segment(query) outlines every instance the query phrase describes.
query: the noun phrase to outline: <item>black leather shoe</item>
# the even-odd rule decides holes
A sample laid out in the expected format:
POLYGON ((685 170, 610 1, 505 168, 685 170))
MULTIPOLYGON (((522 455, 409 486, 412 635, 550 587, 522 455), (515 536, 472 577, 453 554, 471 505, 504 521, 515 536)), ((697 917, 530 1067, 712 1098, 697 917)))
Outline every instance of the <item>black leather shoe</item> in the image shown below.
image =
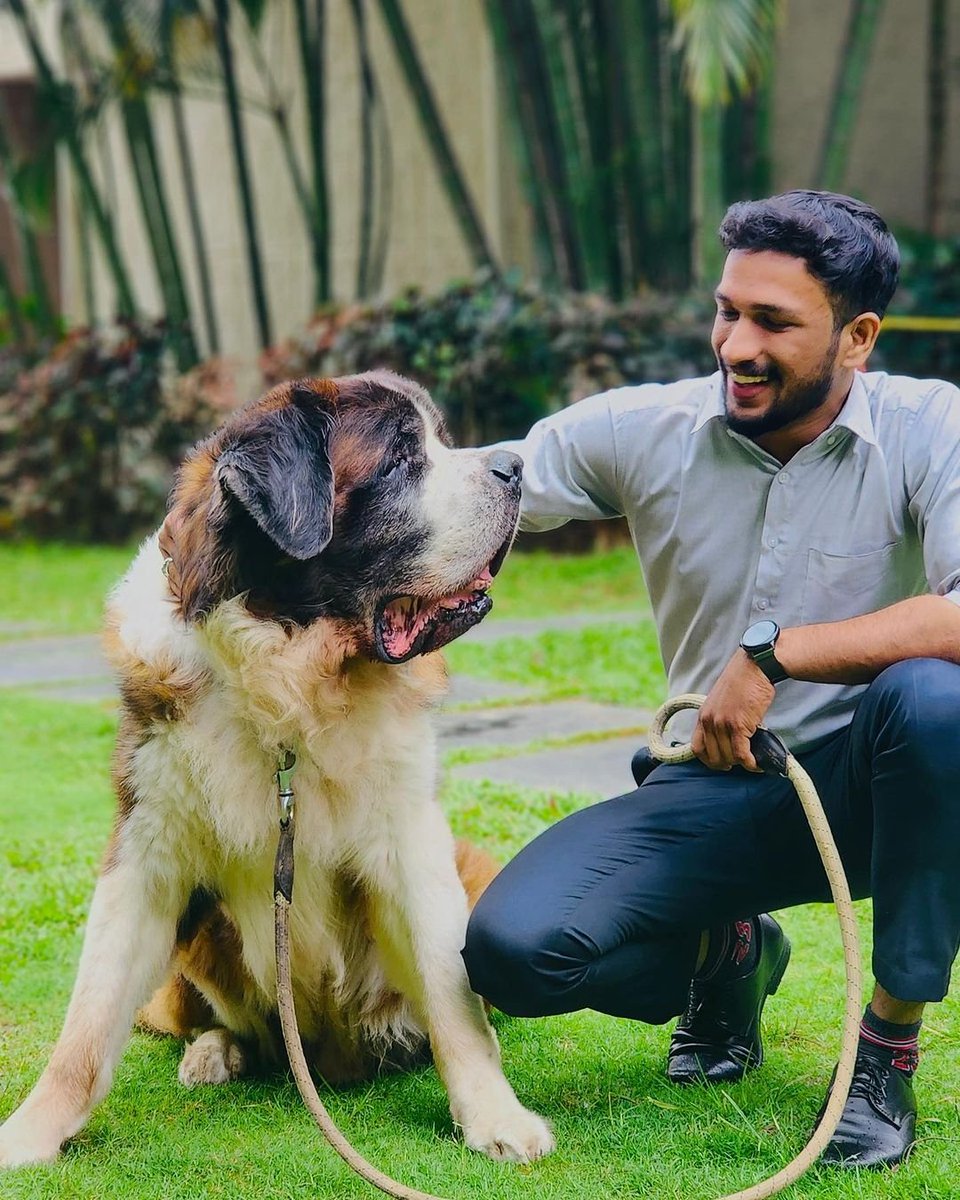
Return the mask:
POLYGON ((860 1041, 851 1090, 836 1132, 822 1155, 822 1162, 838 1166, 875 1168, 895 1165, 907 1157, 915 1142, 916 1105, 911 1075, 892 1066, 889 1052, 860 1041))
POLYGON ((754 968, 739 977, 717 982, 692 980, 687 1010, 679 1020, 672 1036, 668 1055, 667 1078, 674 1083, 726 1083, 739 1081, 747 1071, 760 1065, 764 1056, 760 1034, 760 1018, 767 997, 776 992, 789 961, 791 945, 777 922, 767 914, 761 914, 753 922, 753 932, 758 941, 758 953, 754 968))

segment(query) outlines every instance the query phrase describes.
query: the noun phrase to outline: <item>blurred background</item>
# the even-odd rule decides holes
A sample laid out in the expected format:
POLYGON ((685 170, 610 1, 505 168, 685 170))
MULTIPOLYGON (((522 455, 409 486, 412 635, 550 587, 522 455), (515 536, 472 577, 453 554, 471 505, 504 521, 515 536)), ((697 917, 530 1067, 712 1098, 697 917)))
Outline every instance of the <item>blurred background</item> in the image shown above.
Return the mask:
POLYGON ((478 442, 521 433, 541 414, 608 386, 712 371, 709 298, 721 265, 715 230, 729 201, 798 186, 847 191, 875 205, 899 235, 904 277, 873 366, 960 381, 960 0, 0 0, 0 535, 104 541, 128 538, 159 519, 175 462, 230 409, 283 378, 391 366, 424 382, 445 408, 459 441, 478 442))

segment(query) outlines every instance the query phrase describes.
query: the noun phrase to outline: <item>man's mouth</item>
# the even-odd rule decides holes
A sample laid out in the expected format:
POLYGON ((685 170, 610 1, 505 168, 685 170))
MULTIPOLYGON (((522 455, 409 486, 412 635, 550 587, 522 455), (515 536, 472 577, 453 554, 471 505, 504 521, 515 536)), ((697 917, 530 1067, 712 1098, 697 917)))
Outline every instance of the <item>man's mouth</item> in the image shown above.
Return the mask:
POLYGON ((744 373, 728 370, 727 375, 730 391, 734 399, 738 401, 748 401, 759 396, 764 389, 773 382, 773 376, 768 373, 763 374, 755 373, 744 373))
POLYGON ((375 646, 378 657, 389 663, 401 663, 417 655, 433 652, 447 644, 481 621, 494 606, 487 592, 503 562, 509 547, 509 539, 478 575, 463 587, 439 597, 409 595, 396 595, 387 599, 378 610, 374 625, 375 646))

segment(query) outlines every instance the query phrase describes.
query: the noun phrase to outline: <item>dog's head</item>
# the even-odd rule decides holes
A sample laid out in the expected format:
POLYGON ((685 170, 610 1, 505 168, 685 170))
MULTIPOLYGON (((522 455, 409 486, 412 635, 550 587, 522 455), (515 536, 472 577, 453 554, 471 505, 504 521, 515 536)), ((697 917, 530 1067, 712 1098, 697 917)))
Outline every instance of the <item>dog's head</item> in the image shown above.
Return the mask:
POLYGON ((187 621, 202 621, 220 602, 241 594, 254 614, 295 626, 330 617, 346 623, 361 653, 393 664, 439 648, 482 619, 493 605, 486 591, 508 551, 518 521, 521 461, 505 451, 453 450, 438 410, 423 389, 399 376, 383 371, 331 380, 307 379, 279 386, 237 414, 193 451, 180 471, 166 527, 172 533, 180 612, 187 621))

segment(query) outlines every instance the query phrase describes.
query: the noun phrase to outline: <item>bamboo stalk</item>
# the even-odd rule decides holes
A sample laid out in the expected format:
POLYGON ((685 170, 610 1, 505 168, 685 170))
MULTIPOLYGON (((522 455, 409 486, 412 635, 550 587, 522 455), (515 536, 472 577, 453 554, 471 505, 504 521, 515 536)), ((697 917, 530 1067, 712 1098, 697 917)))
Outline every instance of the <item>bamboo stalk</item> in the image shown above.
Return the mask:
POLYGON ((315 228, 314 258, 315 276, 314 299, 317 306, 328 302, 332 294, 330 259, 331 217, 326 169, 325 113, 324 97, 326 26, 325 0, 314 0, 312 19, 305 0, 294 0, 300 58, 306 98, 311 169, 313 178, 312 195, 312 209, 315 228))
POLYGON ((220 337, 205 232, 200 211, 196 178, 185 117, 182 89, 178 80, 171 80, 170 98, 175 140, 186 202, 193 254, 196 265, 203 313, 205 336, 208 354, 216 355, 220 354, 220 337))
POLYGON ((247 26, 248 46, 255 66, 267 93, 267 113, 276 130, 303 220, 306 234, 311 247, 314 270, 314 303, 319 304, 329 299, 329 263, 328 234, 321 212, 322 205, 317 204, 300 163, 293 141, 287 107, 280 94, 255 31, 248 21, 247 26))
POLYGON ((20 305, 5 265, 0 258, 0 310, 7 316, 15 346, 26 346, 28 339, 27 327, 20 309, 20 305))
POLYGON ((525 93, 518 64, 518 56, 504 15, 502 0, 487 0, 485 10, 496 50, 496 66, 508 100, 505 106, 508 129, 520 170, 521 184, 532 211, 534 250, 542 275, 548 279, 557 279, 560 273, 554 241, 548 189, 541 166, 537 129, 529 99, 525 93))
POLYGON ((20 29, 30 51, 41 87, 52 97, 56 97, 63 111, 59 133, 65 143, 73 169, 104 251, 117 293, 117 307, 120 315, 133 319, 136 315, 136 306, 130 282, 109 217, 105 210, 84 153, 72 103, 68 94, 53 73, 25 7, 24 0, 9 0, 9 5, 18 21, 20 29))
POLYGON ((360 94, 361 156, 360 217, 358 235, 358 249, 355 291, 358 298, 365 298, 370 292, 370 269, 374 200, 373 123, 374 90, 366 27, 366 15, 363 0, 349 0, 349 9, 353 20, 361 82, 360 94))
POLYGON ((170 327, 171 338, 179 369, 185 371, 196 365, 198 358, 192 326, 191 313, 150 115, 139 65, 141 52, 128 25, 123 5, 113 0, 101 0, 97 7, 114 51, 116 65, 127 68, 118 79, 119 103, 137 192, 170 327))
POLYGON ((29 292, 35 302, 36 324, 42 334, 50 336, 57 332, 57 320, 43 271, 35 229, 18 190, 16 179, 17 166, 6 135, 5 126, 9 126, 9 114, 4 101, 0 96, 0 164, 4 177, 4 187, 19 245, 21 263, 29 292))
POLYGON ((944 237, 947 158, 947 117, 949 40, 947 0, 929 0, 927 52, 927 80, 925 226, 927 233, 936 238, 944 237))
POLYGON ((251 291, 260 348, 265 349, 273 340, 258 236, 252 182, 248 165, 242 113, 240 106, 230 33, 230 14, 228 0, 213 0, 216 16, 214 24, 217 46, 224 78, 224 91, 235 169, 240 197, 251 291))
POLYGON ((548 67, 536 15, 530 0, 498 0, 506 44, 515 57, 517 76, 517 98, 536 179, 544 218, 560 283, 581 291, 587 285, 582 253, 570 200, 570 186, 563 153, 562 141, 552 100, 548 67))
POLYGON ((838 62, 833 92, 816 174, 818 188, 838 192, 843 186, 853 136, 860 107, 859 103, 869 62, 876 29, 883 6, 883 0, 853 0, 838 62))
POLYGON ((431 88, 423 68, 399 0, 380 0, 380 8, 408 88, 417 110, 425 137, 460 229, 475 265, 497 272, 498 268, 462 171, 455 154, 431 88))

